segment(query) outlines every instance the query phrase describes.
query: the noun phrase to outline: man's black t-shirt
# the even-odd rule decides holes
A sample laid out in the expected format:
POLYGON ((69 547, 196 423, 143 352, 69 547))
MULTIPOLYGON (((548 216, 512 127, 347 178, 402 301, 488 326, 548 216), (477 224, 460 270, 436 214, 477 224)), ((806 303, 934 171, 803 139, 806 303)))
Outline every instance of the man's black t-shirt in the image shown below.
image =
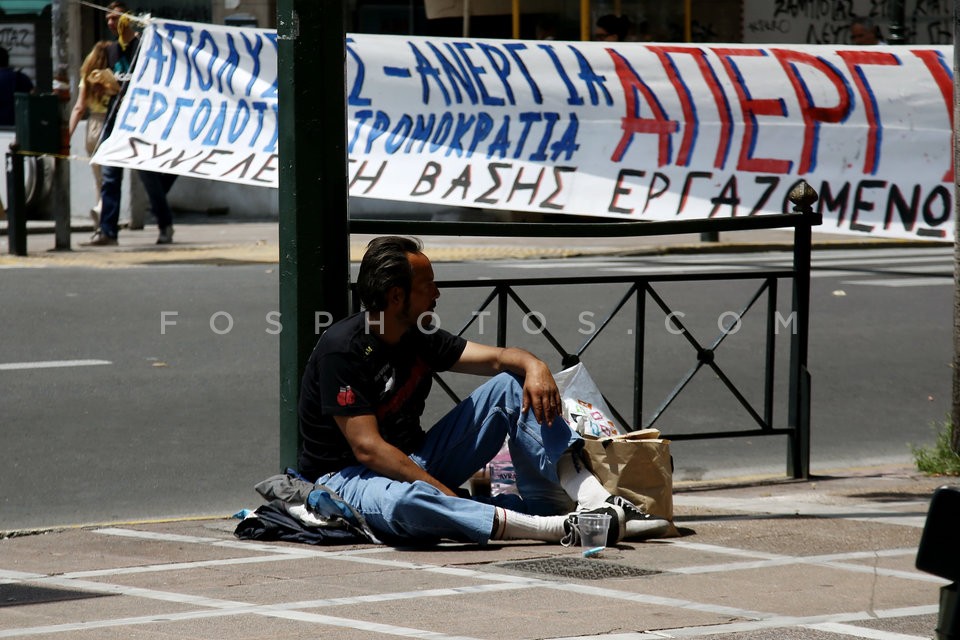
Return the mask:
POLYGON ((432 384, 432 372, 448 370, 458 361, 466 345, 466 340, 436 327, 421 331, 417 326, 408 331, 396 345, 387 345, 367 329, 366 313, 359 313, 334 324, 322 336, 308 361, 302 383, 299 405, 300 430, 302 442, 299 458, 299 472, 312 481, 327 473, 357 464, 351 448, 334 420, 334 416, 375 415, 383 439, 409 455, 419 446, 425 434, 419 422, 432 384))

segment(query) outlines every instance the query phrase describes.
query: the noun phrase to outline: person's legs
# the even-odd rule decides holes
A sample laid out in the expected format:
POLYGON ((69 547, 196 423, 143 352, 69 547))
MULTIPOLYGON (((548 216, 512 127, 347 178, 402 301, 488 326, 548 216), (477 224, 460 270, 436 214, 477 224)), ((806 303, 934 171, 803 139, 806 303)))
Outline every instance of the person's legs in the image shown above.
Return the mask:
POLYGON ((166 193, 169 186, 164 173, 141 170, 136 173, 138 173, 145 190, 149 199, 151 210, 157 221, 158 227, 162 230, 172 225, 172 214, 166 197, 166 193))
POLYGON ((368 525, 379 538, 388 543, 411 542, 422 544, 433 544, 444 538, 483 544, 489 541, 493 527, 495 507, 468 499, 447 496, 428 483, 418 481, 411 483, 390 480, 362 466, 353 466, 320 478, 317 482, 330 488, 363 515, 368 525))
MULTIPOLYGON (((428 430, 424 444, 409 457, 450 488, 458 487, 494 456, 508 435, 517 454, 526 461, 518 475, 518 484, 530 488, 538 499, 558 486, 555 465, 561 454, 582 441, 561 419, 549 428, 536 424, 531 414, 521 421, 522 385, 514 375, 502 374, 489 380, 428 430), (521 484, 519 474, 536 477, 524 477, 521 484)), ((421 482, 407 483, 387 479, 361 466, 355 466, 320 478, 318 482, 331 488, 362 514, 373 531, 385 540, 405 540, 426 543, 444 538, 482 543, 488 542, 493 531, 496 507, 474 500, 446 496, 429 484, 421 482)), ((554 504, 531 504, 533 513, 554 514, 564 512, 554 504)), ((537 537, 533 523, 524 537, 537 537)), ((525 501, 509 507, 527 509, 525 501)), ((553 526, 563 532, 558 519, 553 526)))
POLYGON ((123 177, 123 168, 104 165, 101 170, 102 177, 101 198, 102 207, 101 211, 100 228, 101 235, 111 238, 116 238, 118 234, 121 198, 121 189, 123 177))
MULTIPOLYGON (((582 440, 560 417, 550 426, 538 425, 531 411, 521 418, 522 384, 516 376, 504 373, 490 379, 428 430, 424 445, 410 457, 432 475, 451 488, 459 487, 475 472, 488 463, 499 450, 506 436, 517 475, 517 484, 527 513, 542 515, 564 513, 574 505, 559 484, 555 465, 566 450, 582 448, 582 440)), ((519 507, 510 503, 509 508, 519 507)))
MULTIPOLYGON (((104 118, 103 114, 91 113, 88 118, 86 127, 85 146, 87 152, 89 156, 93 155, 99 142, 104 118)), ((91 210, 91 214, 94 219, 94 224, 97 225, 102 208, 102 203, 100 199, 100 195, 102 188, 102 169, 100 164, 91 163, 91 167, 94 178, 97 196, 97 203, 91 210)))
POLYGON ((163 187, 165 194, 169 192, 178 177, 178 174, 166 173, 161 173, 161 183, 163 187))

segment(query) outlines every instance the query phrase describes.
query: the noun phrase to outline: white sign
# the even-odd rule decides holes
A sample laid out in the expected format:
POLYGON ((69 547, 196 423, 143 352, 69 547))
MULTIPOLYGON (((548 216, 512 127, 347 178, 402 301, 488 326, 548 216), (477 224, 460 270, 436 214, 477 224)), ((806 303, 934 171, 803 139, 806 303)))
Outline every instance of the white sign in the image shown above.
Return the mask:
MULTIPOLYGON (((820 231, 934 240, 952 239, 953 202, 952 133, 952 47, 894 47, 623 44, 433 38, 355 34, 347 36, 347 134, 350 195, 456 206, 575 214, 626 220, 664 220, 744 216, 791 211, 787 193, 803 179, 821 195, 815 208, 825 216, 820 231)), ((113 136, 99 149, 95 161, 277 187, 276 37, 269 31, 158 21, 146 33, 132 83, 121 106, 113 136)))

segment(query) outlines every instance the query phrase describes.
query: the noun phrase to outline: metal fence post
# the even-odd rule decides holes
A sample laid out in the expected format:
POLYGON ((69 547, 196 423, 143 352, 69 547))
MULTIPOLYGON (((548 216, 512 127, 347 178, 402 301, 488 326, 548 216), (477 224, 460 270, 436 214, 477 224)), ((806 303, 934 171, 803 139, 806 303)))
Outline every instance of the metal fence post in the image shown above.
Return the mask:
POLYGON ((327 314, 319 318, 337 320, 347 316, 349 297, 349 240, 347 204, 345 3, 310 0, 279 0, 277 4, 278 31, 279 133, 279 206, 280 276, 279 305, 283 326, 280 337, 280 467, 296 467, 299 444, 298 401, 302 372, 317 340, 316 313, 327 314))
POLYGON ((10 254, 21 256, 27 256, 26 209, 26 202, 24 180, 24 158, 17 143, 11 142, 6 157, 6 173, 8 201, 7 205, 8 231, 8 250, 10 254))
POLYGON ((790 192, 788 197, 795 206, 795 212, 804 214, 804 218, 795 228, 793 268, 794 272, 793 301, 794 324, 791 340, 789 391, 788 425, 792 430, 788 445, 787 473, 797 479, 809 478, 810 448, 810 381, 807 363, 809 324, 810 268, 811 262, 811 227, 820 223, 822 216, 813 212, 812 205, 819 199, 816 191, 805 182, 801 181, 790 192))

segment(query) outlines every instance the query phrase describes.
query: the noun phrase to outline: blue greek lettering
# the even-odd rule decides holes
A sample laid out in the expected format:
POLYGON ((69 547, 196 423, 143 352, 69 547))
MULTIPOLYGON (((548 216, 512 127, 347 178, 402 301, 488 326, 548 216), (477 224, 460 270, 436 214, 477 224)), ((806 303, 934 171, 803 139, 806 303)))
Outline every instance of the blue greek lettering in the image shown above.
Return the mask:
POLYGON ((365 65, 363 61, 350 45, 356 41, 352 38, 346 38, 346 51, 356 63, 356 73, 348 97, 348 105, 353 106, 367 106, 371 104, 371 100, 361 96, 365 75, 365 65))
POLYGON ((130 92, 130 98, 126 103, 127 107, 120 121, 119 125, 119 129, 134 132, 136 127, 128 123, 128 118, 135 116, 139 110, 137 105, 139 101, 138 97, 149 95, 150 91, 143 88, 137 88, 130 92))
POLYGON ((250 109, 245 100, 240 99, 237 103, 229 129, 227 138, 229 143, 235 143, 243 133, 250 119, 251 115, 250 109), (244 119, 240 121, 241 116, 244 119))
POLYGON ((451 104, 450 96, 440 77, 439 69, 431 65, 430 61, 423 54, 412 42, 407 42, 412 51, 417 62, 416 71, 420 76, 421 80, 421 99, 423 104, 429 104, 430 98, 430 91, 429 82, 431 78, 434 81, 441 92, 446 106, 451 104))
POLYGON ((165 96, 159 92, 154 92, 151 98, 151 103, 147 114, 139 130, 141 134, 145 132, 150 123, 160 118, 166 111, 168 107, 168 102, 165 96))
POLYGON ((244 41, 245 48, 252 61, 252 65, 251 76, 245 88, 245 95, 249 98, 252 94, 252 90, 260 75, 261 67, 260 55, 263 45, 262 39, 257 35, 251 40, 245 32, 241 32, 241 36, 244 41))
POLYGON ((453 125, 453 117, 451 113, 446 112, 441 116, 439 124, 429 146, 430 152, 435 152, 445 144, 447 136, 449 135, 453 125))
POLYGON ((385 143, 386 152, 392 155, 396 153, 403 145, 413 126, 413 121, 410 115, 403 114, 392 131, 385 143))
POLYGON ((503 46, 509 53, 511 57, 530 87, 531 93, 535 104, 542 104, 543 100, 542 94, 540 90, 518 52, 527 49, 526 45, 522 43, 508 43, 503 46))
POLYGON ((213 65, 219 54, 219 50, 213 37, 206 29, 201 30, 197 44, 190 57, 197 74, 197 81, 200 88, 205 91, 210 89, 213 84, 213 65), (206 69, 202 69, 197 60, 198 56, 205 51, 208 42, 212 50, 207 57, 206 69))
POLYGON ((569 92, 567 103, 571 105, 583 105, 585 100, 578 94, 576 89, 552 45, 546 44, 539 44, 539 48, 546 52, 551 59, 558 74, 569 92))
POLYGON ((203 144, 209 146, 217 145, 223 132, 226 119, 227 101, 221 101, 221 105, 208 131, 207 136, 203 139, 203 144))
POLYGON ((414 142, 419 141, 420 143, 417 153, 422 152, 424 146, 430 137, 436 122, 436 114, 429 114, 428 118, 424 119, 423 115, 417 115, 414 128, 404 152, 409 153, 414 142))
MULTIPOLYGON (((148 71, 152 65, 154 70, 152 83, 156 85, 161 84, 161 80, 165 66, 168 60, 168 56, 164 52, 164 48, 162 38, 158 31, 153 31, 149 43, 143 51, 144 44, 141 44, 142 53, 140 62, 137 69, 137 80, 141 79, 148 71)), ((169 83, 172 78, 172 73, 168 73, 167 83, 164 85, 169 87, 169 83)))
POLYGON ((478 146, 489 134, 492 130, 494 125, 492 116, 485 112, 480 112, 477 116, 477 125, 474 131, 473 137, 467 152, 467 157, 471 157, 478 146))
POLYGON ((449 157, 452 153, 456 153, 458 157, 462 157, 464 152, 463 146, 461 141, 464 135, 468 133, 474 122, 476 117, 472 115, 467 118, 464 113, 459 113, 457 123, 453 135, 444 156, 449 157))
POLYGON ((162 140, 167 140, 173 128, 177 121, 181 109, 193 107, 195 100, 191 98, 186 98, 180 97, 175 100, 174 107, 170 117, 161 137, 162 140))
POLYGON ((482 80, 481 76, 487 73, 486 69, 475 64, 468 55, 467 50, 473 48, 472 44, 464 42, 456 42, 455 46, 466 65, 467 70, 470 72, 479 91, 481 103, 484 105, 495 106, 502 106, 506 103, 503 98, 490 96, 482 80))
POLYGON ((200 102, 191 119, 188 132, 191 140, 196 140, 201 134, 207 123, 212 112, 212 106, 209 99, 203 98, 200 102))
POLYGON ((192 76, 192 68, 186 59, 187 54, 193 42, 193 26, 186 24, 173 24, 165 23, 164 26, 167 32, 167 41, 170 51, 170 62, 165 86, 169 86, 177 69, 178 47, 173 43, 177 38, 177 34, 182 33, 184 42, 183 49, 185 53, 185 79, 183 89, 185 92, 191 88, 192 76))
POLYGON ((477 46, 486 56, 495 74, 500 80, 504 88, 508 103, 514 106, 515 102, 514 94, 509 82, 508 78, 510 74, 510 63, 505 54, 495 47, 489 44, 480 42, 477 46), (494 60, 495 56, 499 60, 494 60))
POLYGON ((230 94, 235 94, 232 84, 234 76, 239 66, 239 53, 235 45, 233 34, 227 33, 226 37, 228 49, 227 57, 223 60, 217 73, 218 91, 224 93, 224 76, 226 76, 226 86, 229 90, 230 94))

